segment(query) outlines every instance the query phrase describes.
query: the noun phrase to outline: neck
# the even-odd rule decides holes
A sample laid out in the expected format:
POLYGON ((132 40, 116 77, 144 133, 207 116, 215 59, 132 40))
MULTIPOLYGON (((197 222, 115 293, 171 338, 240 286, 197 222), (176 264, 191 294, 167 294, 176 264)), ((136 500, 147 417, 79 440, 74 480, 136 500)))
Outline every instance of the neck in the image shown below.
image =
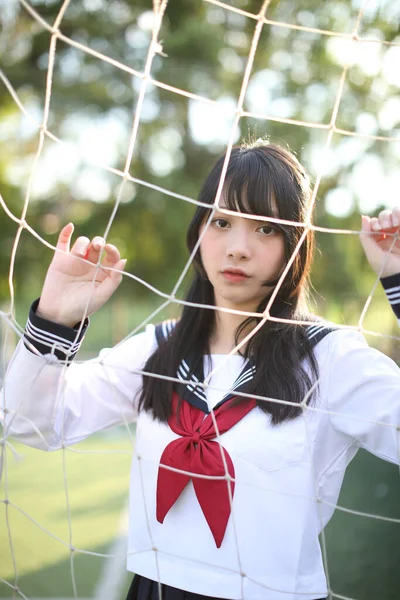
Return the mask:
MULTIPOLYGON (((247 317, 239 315, 218 311, 216 311, 215 322, 210 340, 210 352, 216 354, 229 354, 237 344, 235 340, 235 335, 238 328, 247 317)), ((250 332, 254 325, 253 323, 241 333, 238 342, 242 341, 246 335, 250 332)), ((244 348, 239 349, 243 352, 244 348)))

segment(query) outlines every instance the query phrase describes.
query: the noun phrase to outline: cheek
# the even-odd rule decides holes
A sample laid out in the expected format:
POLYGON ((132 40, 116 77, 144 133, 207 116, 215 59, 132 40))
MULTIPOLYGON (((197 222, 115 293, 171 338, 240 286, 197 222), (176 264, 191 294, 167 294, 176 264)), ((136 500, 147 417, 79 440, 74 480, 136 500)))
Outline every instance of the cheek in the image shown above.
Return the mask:
POLYGON ((200 244, 200 253, 202 260, 206 260, 212 257, 217 251, 217 249, 214 237, 210 231, 207 231, 200 244))
POLYGON ((265 252, 265 259, 268 264, 273 265, 277 268, 282 268, 286 264, 285 247, 283 239, 276 239, 265 252))
POLYGON ((209 270, 209 266, 212 262, 212 257, 210 245, 207 240, 207 236, 204 237, 200 244, 199 253, 201 261, 202 264, 207 273, 209 270))

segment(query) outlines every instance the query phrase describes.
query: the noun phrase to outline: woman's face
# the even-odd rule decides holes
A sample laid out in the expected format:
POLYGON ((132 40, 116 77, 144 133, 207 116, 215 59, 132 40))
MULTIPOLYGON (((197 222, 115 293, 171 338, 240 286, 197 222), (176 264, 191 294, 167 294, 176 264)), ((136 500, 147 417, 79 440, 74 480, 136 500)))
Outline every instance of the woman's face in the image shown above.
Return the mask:
MULTIPOLYGON (((251 312, 255 312, 260 302, 271 291, 272 287, 264 284, 275 280, 279 277, 285 265, 285 257, 284 234, 271 223, 251 219, 240 216, 234 216, 216 212, 200 244, 200 253, 203 266, 210 281, 213 286, 216 306, 251 312)), ((204 222, 200 229, 200 234, 206 226, 204 222)))

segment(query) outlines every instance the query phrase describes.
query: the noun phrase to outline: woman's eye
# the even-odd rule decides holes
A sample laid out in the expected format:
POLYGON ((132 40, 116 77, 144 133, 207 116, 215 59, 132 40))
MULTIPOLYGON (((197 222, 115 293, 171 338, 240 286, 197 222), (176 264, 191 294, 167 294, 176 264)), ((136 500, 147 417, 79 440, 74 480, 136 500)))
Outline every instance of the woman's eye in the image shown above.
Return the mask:
POLYGON ((216 218, 218 219, 214 219, 213 222, 218 228, 226 228, 229 224, 227 220, 220 218, 216 218))
POLYGON ((271 235, 275 233, 276 231, 272 226, 266 225, 261 227, 257 230, 259 231, 265 235, 271 235))

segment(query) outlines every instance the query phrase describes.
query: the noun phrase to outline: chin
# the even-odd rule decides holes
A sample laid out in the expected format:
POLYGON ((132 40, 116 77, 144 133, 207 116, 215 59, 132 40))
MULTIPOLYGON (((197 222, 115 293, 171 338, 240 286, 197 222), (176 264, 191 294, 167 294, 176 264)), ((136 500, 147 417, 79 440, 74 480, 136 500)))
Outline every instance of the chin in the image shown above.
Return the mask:
POLYGON ((225 306, 237 310, 242 310, 248 312, 257 312, 257 308, 261 300, 262 299, 246 298, 231 297, 226 296, 222 297, 221 295, 221 299, 225 306))

